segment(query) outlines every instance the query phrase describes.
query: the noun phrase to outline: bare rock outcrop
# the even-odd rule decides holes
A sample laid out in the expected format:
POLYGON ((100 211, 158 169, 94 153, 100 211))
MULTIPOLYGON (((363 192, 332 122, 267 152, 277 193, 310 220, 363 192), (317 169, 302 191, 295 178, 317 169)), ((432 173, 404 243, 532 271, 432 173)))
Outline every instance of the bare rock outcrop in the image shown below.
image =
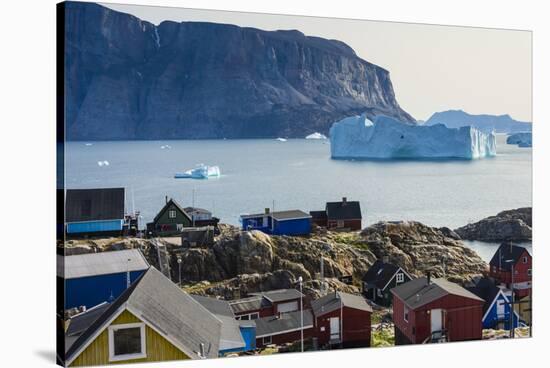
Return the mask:
POLYGON ((474 223, 466 225, 455 230, 455 231, 462 239, 469 240, 475 240, 491 242, 512 241, 530 241, 532 237, 532 207, 525 207, 512 210, 502 211, 495 216, 491 216, 474 223))

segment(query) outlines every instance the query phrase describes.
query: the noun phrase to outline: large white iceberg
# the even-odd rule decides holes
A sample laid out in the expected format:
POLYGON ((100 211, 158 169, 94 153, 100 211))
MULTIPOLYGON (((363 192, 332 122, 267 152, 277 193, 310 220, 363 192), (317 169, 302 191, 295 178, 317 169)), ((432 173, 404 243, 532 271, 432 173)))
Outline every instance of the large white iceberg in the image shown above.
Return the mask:
POLYGON ((372 122, 364 115, 346 118, 333 124, 330 130, 331 157, 337 159, 368 159, 372 158, 381 159, 406 158, 447 158, 476 159, 496 155, 496 137, 494 133, 484 133, 472 127, 448 128, 441 124, 430 126, 422 126, 414 124, 401 122, 387 116, 377 116, 372 122))

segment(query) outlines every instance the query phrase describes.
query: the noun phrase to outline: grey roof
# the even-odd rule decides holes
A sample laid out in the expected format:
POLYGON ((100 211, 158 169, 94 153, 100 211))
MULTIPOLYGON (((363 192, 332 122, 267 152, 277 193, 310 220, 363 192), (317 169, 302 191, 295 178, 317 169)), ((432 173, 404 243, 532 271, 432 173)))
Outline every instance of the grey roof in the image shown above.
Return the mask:
POLYGON ((477 282, 475 286, 466 288, 471 292, 481 298, 485 301, 482 312, 485 313, 488 308, 491 304, 501 289, 496 285, 495 281, 487 277, 481 277, 477 282))
POLYGON ((103 220, 124 219, 125 192, 124 188, 105 188, 101 189, 67 189, 65 199, 65 222, 73 222, 99 220, 103 220))
POLYGON ((512 245, 509 243, 502 243, 499 247, 493 256, 490 262, 490 266, 496 266, 504 270, 509 271, 511 270, 511 264, 506 260, 513 260, 515 265, 524 252, 529 253, 527 249, 520 246, 512 245))
POLYGON ((234 300, 229 302, 232 309, 234 313, 238 314, 250 311, 255 311, 260 309, 263 307, 268 306, 271 304, 261 296, 254 296, 246 298, 234 300))
POLYGON ((206 209, 195 207, 186 207, 185 206, 184 211, 188 213, 188 214, 193 213, 211 214, 211 211, 210 211, 206 209))
POLYGON ((294 219, 311 218, 311 215, 300 210, 288 210, 284 211, 277 211, 266 213, 262 213, 246 215, 241 215, 241 218, 245 219, 248 218, 253 218, 265 216, 270 216, 275 219, 279 221, 294 219))
MULTIPOLYGON (((279 315, 260 318, 255 320, 256 326, 256 337, 260 338, 264 336, 268 336, 280 334, 301 329, 301 320, 300 311, 293 311, 295 312, 283 313, 279 315)), ((303 310, 303 328, 305 329, 313 327, 313 316, 310 310, 303 310)))
POLYGON ((226 301, 213 298, 194 295, 191 295, 195 300, 212 313, 222 322, 220 340, 220 344, 219 351, 234 349, 244 348, 246 344, 240 332, 240 324, 235 318, 235 316, 228 302, 226 301))
POLYGON ((370 312, 372 312, 372 308, 367 302, 364 297, 356 295, 340 292, 335 292, 333 291, 322 297, 311 302, 312 309, 315 316, 320 316, 338 309, 342 306, 349 308, 370 312))
POLYGON ((149 266, 148 262, 142 254, 140 250, 136 249, 130 249, 126 250, 114 251, 67 256, 57 255, 58 259, 57 266, 57 276, 69 279, 79 278, 93 276, 120 273, 130 271, 146 270, 149 266))
POLYGON ((484 300, 459 285, 441 278, 433 279, 428 285, 426 276, 421 278, 414 279, 392 289, 391 292, 402 300, 411 309, 415 309, 448 295, 454 295, 475 300, 482 301, 484 300))
POLYGON ((71 346, 78 338, 82 334, 109 308, 110 304, 106 302, 100 304, 89 309, 85 312, 76 315, 70 318, 70 322, 65 334, 65 350, 68 351, 71 346))
POLYGON ((399 266, 389 263, 385 263, 381 260, 377 260, 369 269, 364 276, 362 280, 368 284, 374 285, 379 289, 383 289, 388 283, 392 278, 395 273, 399 270, 399 266))
POLYGON ((360 202, 356 201, 346 201, 345 203, 341 201, 339 202, 327 202, 326 205, 327 218, 330 220, 360 219, 362 218, 361 210, 360 206, 360 202))
POLYGON ((219 349, 222 322, 194 299, 182 290, 155 268, 151 267, 118 298, 108 308, 74 343, 67 353, 67 360, 70 361, 74 359, 79 350, 89 343, 96 333, 107 327, 107 323, 122 309, 127 309, 137 317, 157 330, 193 359, 199 359, 200 344, 204 344, 206 356, 210 358, 217 357, 219 349))
POLYGON ((264 292, 252 293, 250 294, 256 296, 261 296, 265 298, 269 301, 273 303, 274 302, 279 302, 289 300, 297 299, 304 296, 301 292, 296 289, 278 289, 276 290, 268 291, 264 292))

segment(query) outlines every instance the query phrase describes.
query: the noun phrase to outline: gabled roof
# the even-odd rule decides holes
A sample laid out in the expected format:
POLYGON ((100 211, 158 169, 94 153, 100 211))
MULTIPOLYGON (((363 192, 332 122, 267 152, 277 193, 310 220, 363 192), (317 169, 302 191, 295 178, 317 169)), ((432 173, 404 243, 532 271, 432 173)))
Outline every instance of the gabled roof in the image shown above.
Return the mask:
POLYGON ((78 338, 82 334, 107 310, 110 304, 108 302, 104 302, 100 304, 91 308, 84 312, 78 314, 70 318, 70 322, 65 334, 65 346, 66 352, 78 338))
POLYGON ((508 243, 502 243, 499 247, 493 256, 490 262, 490 265, 499 267, 504 270, 509 271, 511 270, 511 264, 506 260, 513 260, 515 265, 524 252, 530 253, 528 251, 526 248, 508 243))
POLYGON ((341 292, 329 292, 328 294, 311 302, 311 306, 314 314, 317 317, 341 308, 341 306, 364 311, 372 312, 372 308, 362 296, 355 295, 341 292))
POLYGON ((260 217, 266 216, 271 217, 277 221, 281 221, 295 219, 311 218, 311 215, 300 210, 287 210, 285 211, 277 211, 265 213, 250 214, 246 215, 240 215, 241 219, 255 218, 260 217))
POLYGON ((264 292, 252 293, 249 295, 258 296, 262 296, 270 302, 274 303, 289 300, 297 299, 304 296, 299 290, 293 289, 280 289, 276 290, 268 291, 264 292))
MULTIPOLYGON (((292 311, 294 312, 282 313, 279 315, 265 317, 257 319, 254 321, 256 325, 256 337, 258 338, 286 333, 302 329, 301 318, 301 311, 292 311)), ((303 310, 303 329, 313 328, 313 316, 310 310, 303 310)))
POLYGON ((212 358, 218 355, 222 322, 215 316, 156 269, 151 267, 115 300, 99 318, 76 340, 67 353, 67 364, 69 365, 93 340, 102 331, 123 311, 127 310, 192 358, 199 358, 200 344, 204 344, 206 356, 212 358))
POLYGON ((57 275, 66 279, 70 279, 94 276, 119 273, 145 270, 149 268, 149 264, 139 249, 128 249, 126 250, 101 252, 67 256, 57 255, 58 260, 57 265, 57 275))
POLYGON ((167 209, 172 203, 183 215, 187 217, 190 222, 193 220, 191 218, 186 212, 174 199, 170 198, 165 204, 162 209, 158 212, 156 216, 154 217, 153 222, 156 223, 162 215, 167 209))
POLYGON ((65 199, 65 221, 70 222, 123 219, 124 218, 125 196, 125 192, 124 188, 105 188, 101 189, 67 189, 65 199))
POLYGON ((314 219, 327 219, 327 215, 326 210, 321 210, 323 211, 310 211, 309 213, 312 217, 314 219))
POLYGON ((381 260, 377 260, 369 269, 365 274, 362 280, 367 283, 375 285, 376 288, 381 289, 385 288, 394 275, 400 268, 400 267, 390 263, 385 263, 381 260))
POLYGON ((484 315, 486 311, 492 303, 495 298, 499 293, 500 289, 495 283, 494 281, 488 278, 484 277, 479 279, 475 286, 466 288, 466 289, 479 297, 485 301, 483 308, 484 315))
POLYGON ((222 322, 220 340, 220 344, 219 351, 244 348, 246 344, 241 334, 239 322, 235 318, 235 316, 228 302, 214 298, 195 295, 191 295, 194 299, 218 318, 222 322))
POLYGON ((358 219, 362 219, 361 210, 359 201, 342 201, 338 202, 327 202, 326 205, 327 218, 330 220, 335 220, 358 219))
POLYGON ((402 300, 411 309, 415 309, 448 295, 454 295, 483 302, 484 300, 457 284, 453 283, 441 278, 434 279, 428 284, 426 277, 420 277, 422 278, 414 279, 392 289, 391 292, 402 300))

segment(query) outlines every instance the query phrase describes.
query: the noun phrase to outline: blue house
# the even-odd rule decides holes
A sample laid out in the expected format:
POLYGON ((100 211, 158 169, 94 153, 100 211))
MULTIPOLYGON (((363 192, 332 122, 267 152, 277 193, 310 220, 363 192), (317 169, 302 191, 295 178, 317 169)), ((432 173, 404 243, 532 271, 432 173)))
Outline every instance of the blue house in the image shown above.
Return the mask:
POLYGON ((65 204, 65 217, 66 231, 67 235, 121 235, 124 223, 125 192, 124 188, 104 188, 102 189, 69 189, 66 191, 65 204))
MULTIPOLYGON (((510 304, 511 298, 511 294, 509 290, 503 289, 495 285, 495 282, 489 278, 481 278, 474 287, 468 288, 468 290, 485 300, 483 311, 482 324, 484 329, 504 329, 508 330, 510 325, 510 315, 512 308, 510 304)), ((514 310, 513 321, 514 328, 518 327, 520 322, 520 317, 514 310)))
POLYGON ((311 230, 311 215, 308 214, 300 210, 291 210, 270 212, 267 207, 263 214, 241 215, 240 220, 241 221, 243 230, 259 230, 267 234, 276 235, 286 235, 293 236, 310 234, 311 230))
POLYGON ((58 255, 57 266, 57 273, 58 283, 64 286, 64 309, 83 306, 90 308, 106 301, 111 302, 119 296, 126 290, 128 283, 132 283, 142 275, 150 266, 140 251, 136 249, 67 256, 58 255))

